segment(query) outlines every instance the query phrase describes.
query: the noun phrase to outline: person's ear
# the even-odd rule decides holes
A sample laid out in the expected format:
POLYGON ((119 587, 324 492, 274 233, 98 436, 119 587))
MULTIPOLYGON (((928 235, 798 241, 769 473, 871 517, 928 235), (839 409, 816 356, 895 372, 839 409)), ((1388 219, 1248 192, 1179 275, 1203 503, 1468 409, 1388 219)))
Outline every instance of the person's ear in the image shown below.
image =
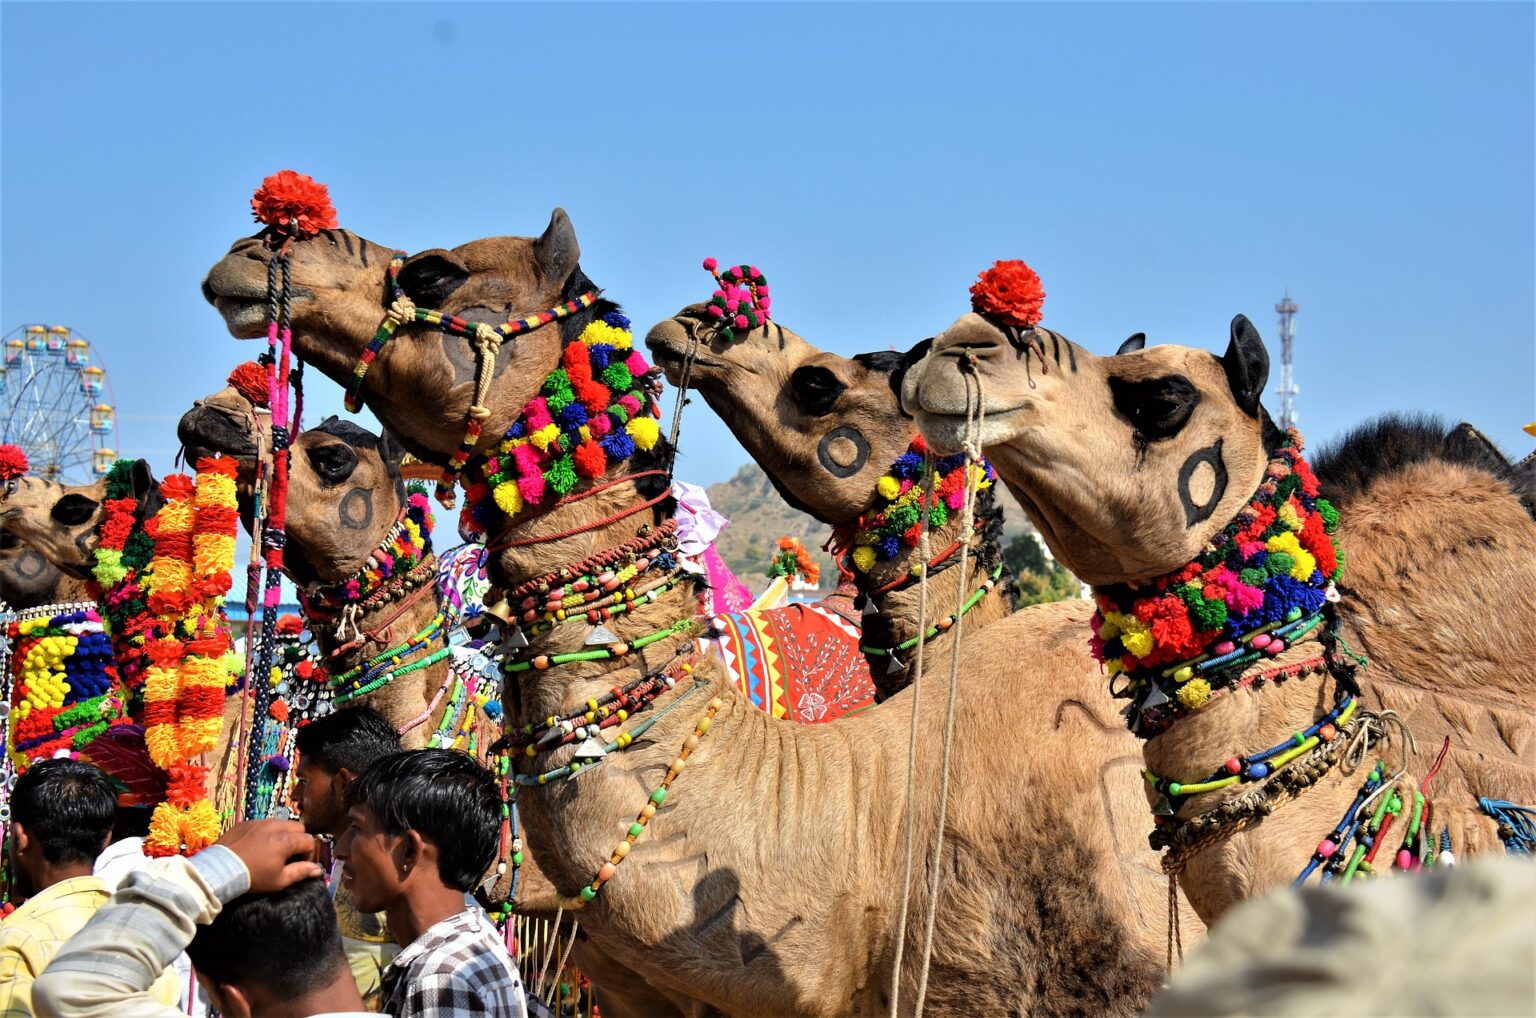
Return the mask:
POLYGON ((15 853, 18 857, 27 851, 31 843, 31 837, 25 826, 14 820, 11 825, 11 838, 15 853))
POLYGON ((405 832, 401 839, 401 865, 403 874, 402 879, 408 878, 411 872, 418 870, 423 859, 425 844, 424 840, 418 831, 412 829, 405 832))
POLYGON ((209 997, 210 1001, 220 1014, 229 1018, 252 1018, 253 1009, 250 1001, 244 992, 235 984, 214 983, 199 976, 198 982, 209 997))
POLYGON ((350 786, 359 777, 346 767, 341 767, 337 771, 332 781, 332 786, 337 795, 343 797, 350 786))

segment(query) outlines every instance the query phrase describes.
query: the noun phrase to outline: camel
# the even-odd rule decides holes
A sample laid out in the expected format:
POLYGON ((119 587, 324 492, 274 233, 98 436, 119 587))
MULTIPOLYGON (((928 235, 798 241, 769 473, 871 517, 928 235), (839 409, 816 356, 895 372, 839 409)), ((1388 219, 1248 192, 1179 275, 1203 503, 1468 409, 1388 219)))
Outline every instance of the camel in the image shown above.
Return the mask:
MULTIPOLYGON (((589 711, 587 703, 647 676, 674 680, 623 733, 645 725, 642 738, 620 740, 611 726, 597 736, 602 759, 566 782, 577 741, 520 760, 521 808, 534 852, 598 949, 691 1014, 795 1015, 888 1013, 893 974, 901 990, 901 1012, 911 1014, 923 964, 928 876, 943 873, 926 1006, 934 1015, 1010 1011, 1131 1013, 1157 984, 1163 960, 1137 927, 1151 907, 1123 878, 1114 826, 1083 793, 1102 784, 1100 762, 1082 763, 1085 747, 1106 748, 1124 738, 1085 705, 1090 692, 1036 698, 1027 684, 978 668, 960 675, 944 847, 934 854, 945 697, 929 692, 917 721, 914 810, 903 812, 912 687, 882 707, 823 726, 799 726, 767 718, 725 683, 714 659, 691 657, 696 591, 683 578, 662 597, 605 623, 615 641, 599 659, 553 664, 564 653, 588 654, 589 628, 569 624, 541 633, 517 653, 507 692, 510 722, 546 734, 545 718, 589 711), (905 955, 896 971, 899 902, 907 824, 917 846, 905 955), (1053 752, 1029 742, 1037 732, 1052 732, 1053 752), (636 828, 633 850, 609 847, 636 828), (660 633, 671 634, 632 651, 632 644, 660 633)), ((541 238, 490 238, 404 260, 398 281, 414 303, 485 324, 553 306, 589 290, 570 220, 558 210, 541 238)), ((664 443, 613 465, 571 500, 492 529, 492 578, 509 589, 626 542, 665 540, 666 506, 641 513, 663 490, 627 476, 666 463, 664 443)), ((341 230, 291 244, 295 350, 338 383, 349 379, 385 308, 387 250, 341 230)), ((473 392, 474 358, 466 341, 432 326, 406 325, 376 353, 358 391, 388 429, 417 455, 441 464, 451 462, 473 392)), ((590 323, 617 311, 603 302, 552 327, 533 329, 500 346, 484 402, 483 450, 499 439, 590 323)), ((203 286, 235 336, 264 335, 267 244, 261 236, 237 242, 203 286)), ((997 623, 988 632, 1028 614, 1030 675, 1093 675, 1082 641, 1061 619, 1085 614, 1073 605, 1048 605, 997 623)), ((1107 805, 1127 809, 1135 791, 1107 805)))
POLYGON ((0 531, 0 603, 15 611, 48 605, 90 600, 84 581, 67 575, 33 548, 8 531, 0 531))
MULTIPOLYGON (((1134 623, 1113 622, 1112 608, 1143 598, 1149 611, 1199 556, 1251 552, 1254 530, 1270 525, 1249 503, 1279 489, 1332 500, 1343 571, 1315 629, 1246 644, 1261 659, 1189 684, 1193 671, 1174 663, 1113 676, 1111 690, 1133 698, 1127 718, 1145 738, 1147 799, 1164 812, 1152 837, 1171 848, 1165 862, 1204 921, 1212 922, 1241 899, 1319 868, 1332 877, 1351 849, 1333 838, 1347 832, 1378 756, 1405 809, 1375 870, 1388 870, 1445 738, 1450 752, 1426 793, 1430 818, 1398 861, 1414 867, 1447 837, 1457 856, 1498 848, 1497 824, 1478 810, 1479 796, 1522 802, 1536 800, 1536 746, 1526 678, 1536 643, 1528 622, 1536 608, 1536 529, 1510 472, 1458 432, 1398 419, 1365 427, 1316 460, 1315 489, 1290 437, 1275 427, 1260 402, 1269 362, 1257 329, 1238 315, 1224 356, 1179 346, 1146 347, 1140 333, 1109 358, 979 313, 969 313, 938 336, 925 360, 908 372, 902 397, 924 433, 940 449, 963 443, 970 428, 1058 557, 1097 591, 1106 659, 1117 669, 1184 639, 1172 622, 1159 622, 1146 651, 1134 623), (1246 757, 1316 727, 1354 695, 1360 715, 1333 727, 1396 736, 1369 755, 1322 730, 1295 765, 1254 772, 1246 757), (1213 769, 1253 780, 1187 794, 1169 782, 1205 784, 1213 769), (1408 743, 1389 711, 1417 738, 1408 743)), ((1291 556, 1288 578, 1316 565, 1307 589, 1322 591, 1324 561, 1291 556)), ((1209 588, 1174 591, 1204 612, 1213 607, 1209 588)), ((1229 584, 1232 612, 1256 610, 1229 584)), ((1202 645, 1222 654, 1219 631, 1202 645)), ((1369 803, 1391 805, 1386 791, 1369 803)))
MULTIPOLYGON (((964 614, 964 629, 973 632, 1013 612, 1017 591, 1001 565, 1002 514, 989 487, 978 492, 975 531, 967 539, 969 561, 964 578, 956 566, 963 535, 961 513, 932 531, 926 618, 920 613, 917 577, 925 571, 919 548, 903 543, 896 555, 859 569, 852 562, 859 521, 884 505, 878 490, 881 477, 911 450, 916 434, 914 423, 901 413, 894 386, 905 357, 889 351, 844 358, 821 351, 776 321, 723 341, 700 303, 651 328, 645 343, 672 384, 679 384, 687 361, 687 382, 725 420, 788 503, 835 528, 834 546, 865 607, 863 641, 871 674, 883 699, 906 687, 916 675, 915 637, 954 615, 956 605, 980 590, 980 599, 964 614)), ((931 669, 947 666, 955 632, 951 623, 926 642, 923 658, 931 669)))

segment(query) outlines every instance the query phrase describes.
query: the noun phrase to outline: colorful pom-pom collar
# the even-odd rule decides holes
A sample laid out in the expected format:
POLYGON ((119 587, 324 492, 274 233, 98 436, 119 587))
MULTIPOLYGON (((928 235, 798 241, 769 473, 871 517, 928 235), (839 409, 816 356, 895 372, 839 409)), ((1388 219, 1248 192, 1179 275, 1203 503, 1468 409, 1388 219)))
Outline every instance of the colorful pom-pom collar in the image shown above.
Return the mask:
POLYGON ((651 451, 660 441, 655 372, 633 345, 629 318, 613 310, 586 326, 579 337, 562 350, 561 365, 547 376, 538 395, 530 400, 493 450, 473 456, 465 467, 466 497, 459 528, 466 541, 487 533, 498 512, 513 518, 527 508, 545 506, 568 494, 580 480, 600 478, 612 464, 623 462, 639 451, 651 451))
MULTIPOLYGON (((854 567, 860 572, 868 572, 877 562, 893 560, 907 548, 918 547, 921 529, 920 505, 923 487, 923 468, 928 449, 923 438, 917 435, 907 450, 877 482, 878 508, 861 519, 855 531, 852 556, 854 567)), ((934 502, 927 512, 929 530, 938 530, 963 508, 967 483, 966 454, 957 453, 932 462, 934 502)), ((978 492, 994 484, 996 476, 990 463, 984 459, 973 468, 978 492)))
POLYGON ((351 577, 337 583, 311 584, 299 590, 299 598, 307 616, 329 617, 339 609, 364 602, 394 581, 404 577, 431 558, 431 535, 434 523, 430 502, 422 486, 413 484, 408 491, 406 504, 378 547, 371 553, 364 567, 351 577))
POLYGON ((1302 439, 1294 429, 1269 463, 1263 481, 1246 507, 1213 539, 1195 560, 1177 571, 1137 585, 1117 585, 1096 590, 1093 649, 1112 677, 1112 693, 1134 700, 1130 713, 1133 730, 1153 729, 1170 714, 1202 707, 1214 690, 1260 656, 1274 656, 1318 626, 1324 603, 1337 597, 1332 587, 1342 573, 1343 554, 1332 537, 1338 526, 1338 512, 1319 492, 1317 479, 1301 455, 1302 439))

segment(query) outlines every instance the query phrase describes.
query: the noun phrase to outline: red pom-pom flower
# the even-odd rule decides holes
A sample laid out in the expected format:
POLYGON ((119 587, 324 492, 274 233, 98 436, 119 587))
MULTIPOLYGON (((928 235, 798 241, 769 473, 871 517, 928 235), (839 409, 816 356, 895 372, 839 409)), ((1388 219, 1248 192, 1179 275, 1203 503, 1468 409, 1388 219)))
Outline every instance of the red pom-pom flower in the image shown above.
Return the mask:
POLYGON ((227 383, 238 391, 240 395, 257 407, 267 407, 269 402, 269 392, 267 374, 264 368, 254 361, 248 361, 237 366, 227 378, 227 383))
POLYGON ((0 480, 10 480, 24 475, 29 470, 29 462, 24 452, 17 446, 13 444, 0 445, 0 480))
POLYGON ((326 186, 315 181, 312 177, 289 170, 282 170, 264 179, 251 201, 254 218, 258 221, 297 238, 311 237, 322 230, 338 228, 338 220, 326 186))
POLYGON ((1040 320, 1045 293, 1038 275, 1023 260, 996 261, 993 267, 982 272, 970 289, 973 309, 978 313, 987 315, 1011 325, 1024 328, 1034 327, 1040 320))

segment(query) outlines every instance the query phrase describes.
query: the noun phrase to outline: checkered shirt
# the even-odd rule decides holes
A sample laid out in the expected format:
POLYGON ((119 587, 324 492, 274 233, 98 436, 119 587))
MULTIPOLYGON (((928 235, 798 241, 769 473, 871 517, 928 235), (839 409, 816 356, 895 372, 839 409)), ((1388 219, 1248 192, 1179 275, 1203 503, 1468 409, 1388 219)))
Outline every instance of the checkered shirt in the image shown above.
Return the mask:
POLYGON ((382 1010, 394 1018, 458 1018, 481 1015, 491 1018, 527 1018, 524 990, 516 968, 493 928, 477 909, 467 909, 432 926, 396 956, 383 973, 382 982, 385 998, 382 1010))

